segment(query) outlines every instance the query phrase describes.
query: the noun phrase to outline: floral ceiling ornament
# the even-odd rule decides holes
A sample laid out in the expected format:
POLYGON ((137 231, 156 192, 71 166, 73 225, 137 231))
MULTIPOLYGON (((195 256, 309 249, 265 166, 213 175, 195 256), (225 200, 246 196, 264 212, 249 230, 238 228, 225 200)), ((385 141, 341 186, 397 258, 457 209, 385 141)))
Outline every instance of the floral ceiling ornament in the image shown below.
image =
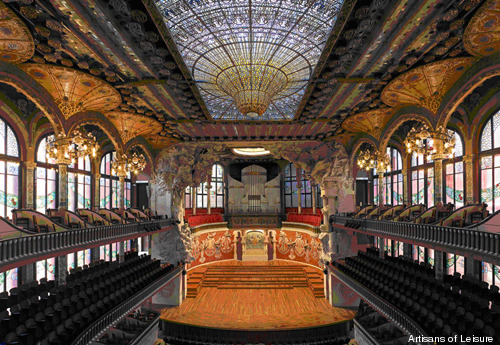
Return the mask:
POLYGON ((141 136, 146 137, 150 135, 155 135, 162 130, 162 124, 153 118, 141 115, 138 115, 125 112, 112 111, 105 114, 107 117, 119 131, 123 143, 125 144, 132 139, 141 136))
POLYGON ((0 60, 6 62, 13 64, 18 64, 28 60, 33 56, 35 49, 33 38, 28 28, 20 18, 2 2, 0 2, 0 60))
POLYGON ((321 2, 301 0, 240 1, 226 0, 215 1, 207 0, 192 1, 178 0, 154 0, 180 51, 198 87, 213 119, 237 119, 280 120, 293 118, 310 77, 324 47, 342 4, 343 0, 326 0, 321 2))
POLYGON ((454 84, 474 62, 474 58, 452 58, 417 67, 397 77, 386 86, 382 92, 381 99, 384 103, 390 106, 418 105, 426 108, 436 114, 443 99, 446 94, 454 84))
POLYGON ((95 111, 104 112, 109 111, 119 106, 121 102, 121 97, 118 91, 113 87, 104 81, 96 77, 70 68, 44 64, 37 64, 29 63, 18 66, 45 88, 53 97, 66 118, 79 112, 86 111, 95 111))
POLYGON ((364 112, 356 114, 345 119, 341 127, 350 132, 356 133, 357 132, 363 132, 371 135, 378 140, 379 139, 386 124, 389 119, 393 116, 397 109, 395 108, 385 108, 381 109, 377 109, 364 112))
POLYGON ((474 56, 488 56, 497 53, 500 49, 500 3, 496 0, 488 0, 483 4, 471 19, 465 30, 463 39, 465 49, 474 56))

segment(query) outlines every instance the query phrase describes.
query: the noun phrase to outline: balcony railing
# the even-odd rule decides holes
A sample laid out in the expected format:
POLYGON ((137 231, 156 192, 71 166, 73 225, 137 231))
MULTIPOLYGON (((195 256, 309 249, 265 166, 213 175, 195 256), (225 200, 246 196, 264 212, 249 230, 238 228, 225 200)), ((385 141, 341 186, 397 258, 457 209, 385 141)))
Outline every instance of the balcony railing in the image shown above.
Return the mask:
POLYGON ((34 259, 40 260, 56 256, 68 252, 73 248, 80 250, 98 245, 134 238, 151 235, 158 232, 166 231, 172 227, 172 220, 156 220, 146 222, 122 224, 95 227, 91 228, 70 230, 58 232, 43 233, 39 234, 7 239, 0 241, 0 272, 4 271, 11 268, 20 266, 24 262, 28 262, 34 259), (155 226, 160 228, 157 230, 152 230, 155 226))
MULTIPOLYGON (((428 337, 427 333, 409 316, 405 313, 397 308, 393 305, 370 290, 364 287, 364 286, 335 267, 330 264, 329 270, 335 277, 348 286, 362 299, 370 305, 374 309, 396 325, 404 332, 415 337, 428 337)), ((432 345, 428 342, 418 342, 419 345, 432 345)))
POLYGON ((71 344, 74 345, 85 345, 90 343, 94 340, 113 324, 128 314, 172 279, 182 271, 182 266, 177 267, 177 268, 160 278, 155 282, 146 287, 124 302, 120 304, 98 319, 84 330, 71 344))
POLYGON ((339 216, 330 216, 330 222, 334 228, 336 225, 344 226, 349 221, 355 221, 358 226, 354 227, 346 227, 350 230, 363 233, 374 236, 385 237, 395 239, 401 241, 415 244, 419 244, 439 250, 454 252, 458 251, 481 257, 485 261, 495 264, 500 264, 500 233, 488 232, 470 228, 460 228, 444 227, 436 225, 418 224, 412 223, 362 219, 354 219, 349 217, 339 216))
POLYGON ((365 329, 364 326, 355 319, 354 320, 354 332, 355 338, 360 344, 381 345, 381 344, 378 340, 374 338, 372 334, 365 329))

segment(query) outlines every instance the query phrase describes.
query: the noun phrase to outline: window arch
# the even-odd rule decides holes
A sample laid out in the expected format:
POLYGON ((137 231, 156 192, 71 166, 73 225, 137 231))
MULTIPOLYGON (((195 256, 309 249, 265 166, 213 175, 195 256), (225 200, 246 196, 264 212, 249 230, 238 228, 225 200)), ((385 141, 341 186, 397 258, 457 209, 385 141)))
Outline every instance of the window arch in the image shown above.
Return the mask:
MULTIPOLYGON (((383 176, 384 204, 396 205, 403 204, 403 194, 402 157, 400 151, 396 148, 388 146, 386 152, 390 159, 389 162, 389 168, 387 172, 385 172, 383 176)), ((378 203, 379 201, 378 189, 379 177, 375 172, 373 177, 374 181, 373 185, 374 187, 374 203, 378 203)))
POLYGON ((449 159, 444 162, 445 183, 444 188, 445 203, 452 203, 457 208, 464 206, 465 184, 463 153, 464 153, 463 148, 464 147, 462 138, 458 132, 448 128, 448 134, 452 135, 455 139, 454 157, 449 159))
POLYGON ((7 218, 11 218, 11 210, 15 208, 19 208, 20 184, 20 171, 19 167, 20 155, 20 149, 18 139, 15 133, 9 124, 0 117, 0 216, 7 218))
POLYGON ((38 144, 36 158, 37 162, 35 183, 36 187, 36 210, 43 213, 48 209, 55 209, 58 205, 58 177, 57 166, 55 163, 55 159, 47 157, 46 146, 48 139, 52 140, 54 137, 53 133, 42 137, 38 144))
POLYGON ((500 209, 500 131, 499 127, 500 123, 500 109, 487 121, 481 133, 480 148, 480 188, 481 202, 484 202, 488 204, 488 210, 494 212, 500 209))

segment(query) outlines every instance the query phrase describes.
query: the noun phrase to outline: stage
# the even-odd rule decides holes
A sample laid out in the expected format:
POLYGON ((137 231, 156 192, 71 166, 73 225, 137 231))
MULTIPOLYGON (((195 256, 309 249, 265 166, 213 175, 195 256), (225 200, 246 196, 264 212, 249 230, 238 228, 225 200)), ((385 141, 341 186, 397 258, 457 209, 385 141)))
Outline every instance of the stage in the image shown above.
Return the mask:
POLYGON ((166 308, 162 311, 161 319, 169 324, 241 331, 278 331, 320 327, 344 323, 353 319, 355 313, 351 310, 332 307, 323 296, 323 272, 313 267, 296 263, 276 260, 271 262, 231 262, 216 263, 195 268, 188 273, 188 297, 181 306, 166 308))

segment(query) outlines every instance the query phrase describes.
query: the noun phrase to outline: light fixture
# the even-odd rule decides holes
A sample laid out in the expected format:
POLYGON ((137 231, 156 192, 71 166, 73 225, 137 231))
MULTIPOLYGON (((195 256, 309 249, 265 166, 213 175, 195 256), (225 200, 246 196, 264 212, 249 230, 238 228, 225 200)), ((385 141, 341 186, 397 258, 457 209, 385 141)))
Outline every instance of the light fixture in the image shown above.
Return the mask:
POLYGON ((57 163, 66 164, 74 163, 78 159, 87 156, 95 157, 99 147, 95 137, 90 133, 85 134, 78 129, 66 135, 60 133, 47 139, 46 148, 46 154, 47 158, 55 159, 57 163))
POLYGON ((304 0, 271 0, 265 1, 213 0, 189 1, 154 0, 178 47, 180 52, 198 87, 212 118, 217 119, 258 119, 275 120, 292 119, 300 103, 302 96, 339 13, 344 0, 325 0, 320 2, 304 0))
POLYGON ((233 148, 232 150, 235 154, 243 156, 262 156, 269 155, 270 151, 260 147, 256 147, 254 148, 233 148))
POLYGON ((420 128, 413 127, 408 134, 404 141, 404 145, 408 153, 426 156, 430 161, 433 157, 441 154, 442 158, 454 156, 455 142, 455 138, 453 134, 445 129, 443 126, 439 126, 436 131, 430 130, 428 126, 424 124, 420 128))
POLYGON ((147 163, 145 158, 143 154, 138 155, 137 152, 133 152, 130 157, 126 154, 124 154, 120 157, 115 157, 111 163, 112 173, 120 177, 125 177, 128 173, 132 173, 137 174, 145 168, 147 163))
POLYGON ((365 169, 367 171, 375 169, 377 174, 383 173, 389 169, 390 165, 390 158, 388 154, 384 154, 377 150, 372 152, 368 149, 360 152, 357 160, 357 164, 361 169, 365 169))

